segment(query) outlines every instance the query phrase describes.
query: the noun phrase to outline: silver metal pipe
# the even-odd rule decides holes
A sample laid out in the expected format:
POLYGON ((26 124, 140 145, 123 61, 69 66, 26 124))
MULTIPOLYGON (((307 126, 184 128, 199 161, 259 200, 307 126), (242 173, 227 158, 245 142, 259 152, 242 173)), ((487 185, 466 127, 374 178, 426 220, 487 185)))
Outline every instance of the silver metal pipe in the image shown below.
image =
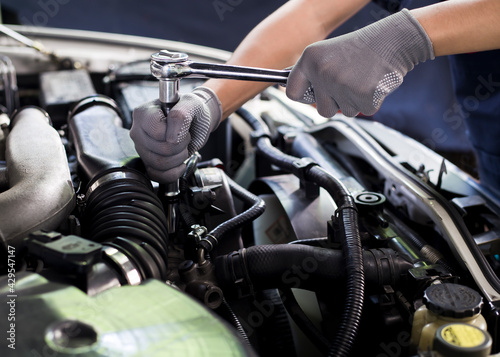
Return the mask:
POLYGON ((68 216, 74 207, 75 203, 75 194, 71 180, 68 163, 65 151, 59 135, 55 129, 49 125, 48 117, 46 113, 40 109, 34 108, 27 108, 20 111, 12 120, 12 129, 7 137, 6 146, 6 153, 7 175, 9 188, 0 194, 0 244, 20 247, 24 238, 31 232, 42 229, 49 230, 56 229, 68 216))

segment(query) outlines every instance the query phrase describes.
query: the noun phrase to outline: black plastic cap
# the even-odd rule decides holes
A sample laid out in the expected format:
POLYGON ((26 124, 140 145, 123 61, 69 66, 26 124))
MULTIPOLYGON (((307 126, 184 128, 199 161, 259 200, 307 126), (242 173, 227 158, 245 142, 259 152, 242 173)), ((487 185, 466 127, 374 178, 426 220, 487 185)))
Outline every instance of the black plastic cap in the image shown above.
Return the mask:
POLYGON ((427 308, 431 311, 441 316, 459 318, 471 317, 481 312, 483 301, 481 296, 477 291, 462 285, 449 283, 445 284, 432 285, 425 290, 423 301, 427 308))

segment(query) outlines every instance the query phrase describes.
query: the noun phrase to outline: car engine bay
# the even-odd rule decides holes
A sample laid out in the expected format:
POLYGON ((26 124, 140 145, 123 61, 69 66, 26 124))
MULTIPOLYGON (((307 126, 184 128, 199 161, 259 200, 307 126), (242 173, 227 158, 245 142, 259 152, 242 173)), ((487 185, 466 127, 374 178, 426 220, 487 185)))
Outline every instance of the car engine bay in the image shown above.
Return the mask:
MULTIPOLYGON (((7 36, 0 36, 0 237, 2 356, 223 356, 423 356, 488 355, 500 352, 500 201, 457 166, 416 141, 377 122, 338 114, 328 120, 319 116, 313 106, 291 102, 280 86, 271 86, 231 115, 211 136, 206 146, 188 160, 176 195, 170 195, 166 187, 150 180, 129 136, 134 107, 158 97, 158 79, 150 73, 150 55, 160 49, 184 52, 197 62, 224 63, 229 54, 219 50, 172 41, 80 31, 12 26, 15 30, 37 41, 31 48, 7 36), (478 338, 468 345, 451 344, 445 334, 458 326, 478 338)), ((179 91, 184 94, 203 83, 202 78, 182 78, 179 91)))

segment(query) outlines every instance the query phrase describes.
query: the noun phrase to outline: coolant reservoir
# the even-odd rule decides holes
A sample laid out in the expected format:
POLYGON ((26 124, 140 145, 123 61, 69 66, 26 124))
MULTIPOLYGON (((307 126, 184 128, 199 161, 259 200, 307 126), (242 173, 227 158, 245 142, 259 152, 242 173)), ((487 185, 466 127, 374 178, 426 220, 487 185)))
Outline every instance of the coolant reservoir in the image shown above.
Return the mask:
POLYGON ((460 323, 475 326, 483 331, 487 328, 485 319, 481 314, 481 310, 483 303, 482 298, 478 292, 461 284, 439 284, 431 286, 426 289, 423 297, 424 305, 417 310, 414 315, 411 340, 411 346, 414 348, 418 346, 419 351, 427 351, 432 349, 437 329, 443 325, 453 323, 460 323))
POLYGON ((440 326, 437 330, 433 344, 433 349, 437 357, 485 357, 490 355, 492 344, 492 339, 488 332, 481 329, 473 325, 461 323, 451 323, 440 326))

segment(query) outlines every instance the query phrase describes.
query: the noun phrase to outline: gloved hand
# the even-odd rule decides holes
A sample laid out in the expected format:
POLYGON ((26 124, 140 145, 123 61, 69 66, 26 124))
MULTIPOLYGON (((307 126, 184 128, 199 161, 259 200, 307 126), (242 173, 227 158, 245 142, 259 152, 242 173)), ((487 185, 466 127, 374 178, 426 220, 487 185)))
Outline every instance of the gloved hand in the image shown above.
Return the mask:
POLYGON ((361 112, 365 115, 372 115, 379 109, 385 97, 402 84, 404 75, 419 63, 434 58, 432 43, 423 28, 407 9, 397 13, 354 32, 334 38, 314 43, 306 48, 289 75, 286 91, 288 98, 305 103, 316 102, 318 113, 325 117, 331 117, 340 109, 345 116, 354 116, 361 112))
POLYGON ((220 101, 212 90, 206 87, 197 87, 190 93, 181 96, 180 100, 170 111, 166 118, 161 108, 159 100, 146 103, 136 108, 133 113, 133 124, 130 131, 130 135, 151 179, 161 183, 173 183, 181 176, 185 169, 184 161, 205 145, 211 132, 217 128, 221 120, 222 112, 220 101))

